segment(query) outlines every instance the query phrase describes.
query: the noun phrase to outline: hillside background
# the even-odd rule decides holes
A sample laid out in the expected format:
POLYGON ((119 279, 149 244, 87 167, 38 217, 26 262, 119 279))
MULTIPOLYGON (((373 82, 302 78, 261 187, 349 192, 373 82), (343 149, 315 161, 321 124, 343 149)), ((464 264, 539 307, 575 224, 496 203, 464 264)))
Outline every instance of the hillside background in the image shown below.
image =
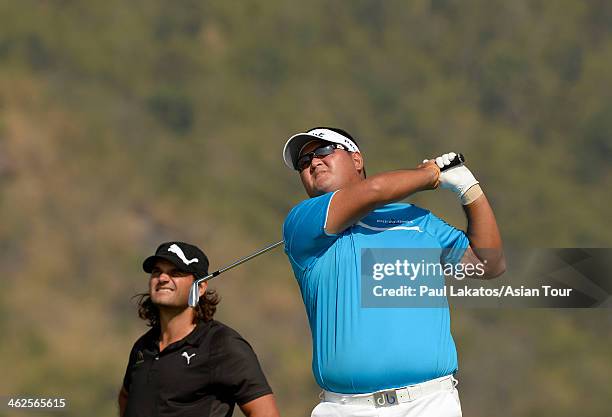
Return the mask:
MULTIPOLYGON (((160 242, 175 239, 195 242, 206 250, 214 270, 281 237, 281 223, 289 209, 305 197, 296 174, 283 166, 281 148, 290 134, 318 125, 341 126, 360 139, 369 174, 416 165, 423 158, 453 150, 463 152, 494 206, 507 247, 611 247, 610 215, 612 178, 612 3, 608 1, 477 0, 353 1, 142 1, 5 0, 0 2, 0 311, 0 395, 60 396, 69 399, 69 409, 51 415, 103 417, 116 415, 116 399, 132 344, 146 329, 130 296, 147 288, 141 262, 160 242)), ((460 310, 453 311, 453 330, 459 353, 461 397, 465 416, 610 416, 612 392, 612 315, 609 310, 460 310)), ((310 336, 297 285, 281 249, 228 272, 212 283, 224 297, 217 317, 240 331, 253 345, 274 388, 283 417, 309 416, 320 392, 310 373, 310 336)), ((420 194, 411 199, 461 228, 466 222, 454 196, 441 191, 420 194)), ((3 416, 39 415, 1 410, 3 416)))

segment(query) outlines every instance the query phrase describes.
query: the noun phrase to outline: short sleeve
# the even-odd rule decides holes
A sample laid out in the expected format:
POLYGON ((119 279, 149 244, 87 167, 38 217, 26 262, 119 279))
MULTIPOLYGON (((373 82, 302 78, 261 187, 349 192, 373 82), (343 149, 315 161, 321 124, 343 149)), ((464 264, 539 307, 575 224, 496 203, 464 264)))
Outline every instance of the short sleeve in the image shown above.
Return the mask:
POLYGON ((216 350, 216 363, 214 377, 215 383, 224 387, 238 405, 242 405, 272 392, 259 363, 256 355, 249 343, 233 330, 225 329, 226 331, 217 333, 215 338, 216 350))
POLYGON ((458 263, 462 258, 466 249, 469 247, 469 240, 464 232, 450 225, 438 217, 431 213, 428 213, 428 231, 434 235, 438 241, 441 248, 447 249, 444 253, 444 261, 451 263, 458 263))
POLYGON ((321 196, 309 199, 302 202, 292 209, 286 219, 283 226, 283 234, 285 242, 285 251, 292 262, 300 268, 305 269, 309 267, 319 254, 329 248, 338 237, 336 234, 330 234, 325 231, 326 222, 330 203, 334 193, 328 193, 321 196))

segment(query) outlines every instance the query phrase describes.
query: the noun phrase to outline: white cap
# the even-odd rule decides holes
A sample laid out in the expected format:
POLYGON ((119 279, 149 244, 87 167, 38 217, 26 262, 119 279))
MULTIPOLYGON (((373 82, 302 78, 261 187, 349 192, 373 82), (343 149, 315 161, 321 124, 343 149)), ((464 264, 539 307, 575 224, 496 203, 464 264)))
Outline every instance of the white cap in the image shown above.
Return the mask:
POLYGON ((292 169, 296 169, 297 159, 302 148, 309 142, 313 140, 321 140, 342 145, 346 147, 349 152, 361 152, 353 140, 339 133, 327 128, 315 128, 306 132, 296 134, 290 137, 286 143, 283 150, 283 159, 287 167, 292 169))

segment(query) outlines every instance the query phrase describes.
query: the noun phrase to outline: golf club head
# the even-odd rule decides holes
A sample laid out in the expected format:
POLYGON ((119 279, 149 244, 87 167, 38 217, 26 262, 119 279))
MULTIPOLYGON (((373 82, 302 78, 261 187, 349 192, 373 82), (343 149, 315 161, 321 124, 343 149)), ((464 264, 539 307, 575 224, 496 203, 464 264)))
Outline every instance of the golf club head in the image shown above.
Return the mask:
POLYGON ((191 287, 189 295, 188 303, 190 307, 194 308, 198 305, 199 299, 199 284, 206 279, 202 278, 200 279, 195 280, 191 287))
POLYGON ((188 303, 190 307, 195 308, 197 305, 199 301, 199 296, 197 280, 192 284, 189 295, 188 303))

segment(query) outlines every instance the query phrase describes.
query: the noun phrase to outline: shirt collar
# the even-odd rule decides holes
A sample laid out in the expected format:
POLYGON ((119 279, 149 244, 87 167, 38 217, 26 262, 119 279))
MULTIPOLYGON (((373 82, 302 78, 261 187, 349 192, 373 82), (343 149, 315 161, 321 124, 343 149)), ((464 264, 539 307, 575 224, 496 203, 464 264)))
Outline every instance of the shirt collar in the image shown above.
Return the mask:
POLYGON ((192 346, 197 347, 199 346, 202 340, 204 335, 206 334, 211 322, 198 321, 198 322, 192 332, 185 337, 181 342, 183 342, 192 346))
MULTIPOLYGON (((198 321, 195 328, 186 336, 182 339, 170 344, 164 351, 169 348, 172 350, 179 349, 186 345, 189 345, 195 347, 199 347, 203 338, 210 326, 212 321, 206 322, 202 321, 198 321)), ((157 328, 152 328, 148 333, 148 339, 146 344, 154 351, 159 350, 159 342, 160 330, 158 326, 157 328)))

